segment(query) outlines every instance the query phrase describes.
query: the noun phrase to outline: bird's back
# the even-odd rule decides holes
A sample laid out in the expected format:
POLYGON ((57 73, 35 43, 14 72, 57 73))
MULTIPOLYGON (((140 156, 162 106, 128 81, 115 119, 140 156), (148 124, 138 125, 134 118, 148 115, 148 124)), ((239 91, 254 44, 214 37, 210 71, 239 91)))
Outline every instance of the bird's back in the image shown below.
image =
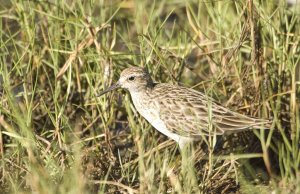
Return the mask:
POLYGON ((216 134, 220 135, 228 131, 234 131, 243 130, 251 128, 269 128, 270 121, 260 119, 252 118, 230 110, 218 104, 211 98, 195 90, 184 87, 167 84, 156 84, 149 94, 149 98, 158 108, 160 118, 165 124, 168 129, 174 133, 182 135, 182 136, 191 137, 206 135, 216 134))

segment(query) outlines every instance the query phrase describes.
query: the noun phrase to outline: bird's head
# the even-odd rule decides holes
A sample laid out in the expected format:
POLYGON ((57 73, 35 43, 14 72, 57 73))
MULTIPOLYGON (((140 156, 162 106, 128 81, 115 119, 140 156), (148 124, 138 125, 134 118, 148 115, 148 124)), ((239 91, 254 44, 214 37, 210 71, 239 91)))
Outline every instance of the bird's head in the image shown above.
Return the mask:
POLYGON ((100 96, 106 93, 118 88, 122 88, 126 89, 131 93, 133 93, 141 91, 153 85, 153 82, 147 70, 141 67, 131 67, 127 68, 121 72, 119 80, 114 84, 102 92, 98 95, 96 96, 100 96))

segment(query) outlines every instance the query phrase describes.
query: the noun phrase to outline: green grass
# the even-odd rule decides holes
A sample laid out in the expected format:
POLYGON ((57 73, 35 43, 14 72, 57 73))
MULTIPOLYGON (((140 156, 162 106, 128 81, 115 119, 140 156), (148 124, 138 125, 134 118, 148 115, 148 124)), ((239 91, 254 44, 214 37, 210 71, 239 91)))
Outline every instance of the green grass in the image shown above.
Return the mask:
POLYGON ((300 193, 300 117, 299 113, 300 85, 300 16, 299 7, 286 6, 285 1, 233 1, 226 0, 220 1, 100 1, 91 0, 85 1, 41 1, 14 0, 0 2, 0 155, 0 193, 111 193, 115 192, 140 193, 260 193, 300 193), (248 131, 223 137, 219 144, 214 138, 209 138, 204 142, 198 142, 186 153, 180 154, 175 143, 158 133, 136 111, 130 101, 130 97, 125 91, 118 91, 96 99, 96 94, 117 80, 120 72, 130 65, 146 66, 156 81, 185 85, 206 93, 222 104, 244 114, 262 118, 272 118, 273 122, 271 130, 248 131))

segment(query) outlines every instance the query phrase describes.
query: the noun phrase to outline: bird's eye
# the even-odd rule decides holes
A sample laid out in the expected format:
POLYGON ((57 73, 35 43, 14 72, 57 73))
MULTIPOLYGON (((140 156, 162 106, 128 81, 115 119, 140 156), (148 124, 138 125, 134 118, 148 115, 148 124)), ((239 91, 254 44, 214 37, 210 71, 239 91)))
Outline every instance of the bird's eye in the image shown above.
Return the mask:
POLYGON ((130 81, 134 81, 135 79, 135 77, 133 76, 131 76, 127 79, 130 81))

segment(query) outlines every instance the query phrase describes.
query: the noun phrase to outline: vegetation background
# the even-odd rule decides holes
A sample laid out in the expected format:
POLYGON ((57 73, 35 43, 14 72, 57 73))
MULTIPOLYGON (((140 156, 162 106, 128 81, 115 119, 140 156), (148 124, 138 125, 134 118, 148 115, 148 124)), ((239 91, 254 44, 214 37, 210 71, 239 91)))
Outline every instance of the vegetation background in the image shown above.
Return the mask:
POLYGON ((300 46, 300 28, 299 5, 288 5, 285 1, 233 0, 148 1, 144 0, 111 1, 97 0, 42 0, 0 0, 0 156, 0 193, 300 193, 300 147, 299 143, 300 131, 299 101, 300 97, 300 46), (158 133, 136 112, 127 93, 121 90, 96 99, 96 94, 117 80, 120 71, 131 65, 146 66, 156 81, 173 83, 192 87, 213 97, 221 104, 241 113, 262 118, 271 118, 273 122, 270 130, 249 131, 222 137, 218 144, 211 139, 206 143, 195 143, 193 161, 182 159, 175 143, 158 133))

